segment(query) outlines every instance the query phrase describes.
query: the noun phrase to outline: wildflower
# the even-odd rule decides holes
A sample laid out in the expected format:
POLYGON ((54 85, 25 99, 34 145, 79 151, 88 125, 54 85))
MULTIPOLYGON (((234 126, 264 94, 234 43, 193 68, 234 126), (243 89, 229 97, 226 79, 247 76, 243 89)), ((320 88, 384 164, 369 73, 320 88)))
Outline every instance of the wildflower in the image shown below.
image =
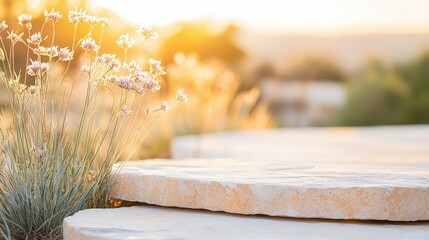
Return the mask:
POLYGON ((49 67, 48 63, 44 63, 37 61, 32 61, 31 59, 31 63, 28 67, 27 65, 27 71, 28 75, 33 76, 35 76, 40 73, 42 74, 46 73, 49 69, 49 67))
POLYGON ((161 66, 161 61, 152 59, 149 59, 149 63, 151 70, 151 72, 155 72, 157 74, 164 75, 167 73, 163 70, 165 69, 161 66))
POLYGON ((36 95, 35 94, 39 93, 39 86, 32 85, 28 88, 28 92, 32 95, 36 95))
POLYGON ((103 63, 108 64, 115 59, 116 56, 113 54, 102 54, 102 55, 96 58, 96 62, 99 63, 103 63))
POLYGON ((59 60, 62 61, 69 61, 73 59, 73 52, 68 49, 68 47, 64 47, 59 50, 59 60))
POLYGON ((145 90, 148 91, 156 92, 157 91, 161 88, 158 81, 151 77, 147 77, 142 83, 145 90))
POLYGON ((157 33, 153 30, 152 26, 141 26, 135 31, 142 35, 145 39, 157 39, 159 37, 158 33, 157 33))
POLYGON ((87 16, 86 12, 81 9, 78 11, 76 7, 74 10, 70 10, 69 13, 68 18, 70 22, 76 25, 77 25, 85 20, 87 16))
POLYGON ((81 47, 86 51, 98 51, 99 47, 95 42, 95 40, 90 37, 85 38, 82 42, 81 45, 81 47))
POLYGON ((134 45, 136 45, 136 41, 131 37, 130 37, 128 33, 126 34, 122 34, 116 42, 117 42, 118 46, 126 50, 130 48, 134 45))
POLYGON ((8 31, 8 37, 6 38, 11 39, 9 40, 13 43, 11 44, 16 44, 17 42, 22 40, 23 33, 18 34, 14 32, 16 31, 12 30, 13 31, 9 33, 8 31))
POLYGON ((167 102, 163 101, 161 104, 161 108, 160 109, 166 112, 169 111, 170 108, 167 102))
POLYGON ((132 90, 132 86, 130 78, 126 76, 121 76, 117 79, 116 83, 119 87, 130 90, 131 88, 132 90))
POLYGON ((29 29, 31 29, 32 25, 31 24, 32 16, 27 14, 20 14, 22 15, 18 16, 19 25, 21 26, 24 25, 29 29))
POLYGON ((106 26, 111 24, 111 19, 104 17, 97 17, 97 24, 99 24, 102 28, 106 27, 106 26))
POLYGON ((7 28, 8 26, 6 22, 6 21, 3 20, 0 24, 0 32, 1 32, 7 28))
POLYGON ((125 115, 131 116, 132 115, 132 111, 126 106, 122 106, 120 111, 119 115, 122 119, 125 115))
POLYGON ((184 102, 186 103, 188 102, 188 98, 184 93, 184 89, 178 89, 176 95, 176 101, 180 102, 184 102))
POLYGON ((81 68, 82 71, 88 75, 89 75, 92 70, 92 66, 86 65, 82 65, 81 68))
POLYGON ((27 42, 31 44, 37 45, 40 44, 41 40, 42 41, 41 33, 39 32, 37 33, 35 33, 28 38, 30 39, 27 39, 27 42))
POLYGON ((123 65, 124 69, 127 73, 134 74, 136 72, 141 70, 141 68, 137 63, 136 61, 131 61, 128 63, 124 63, 123 65))
POLYGON ((150 78, 150 74, 146 71, 135 71, 134 76, 136 82, 143 82, 148 78, 150 78))
POLYGON ((133 83, 133 86, 132 86, 135 91, 139 94, 144 94, 146 91, 142 84, 140 83, 133 83))
POLYGON ((50 58, 57 57, 59 55, 58 46, 53 46, 51 47, 45 48, 45 53, 44 51, 43 55, 46 55, 50 57, 50 58))
POLYGON ((118 77, 115 75, 111 75, 106 78, 108 82, 116 83, 118 81, 118 77))
POLYGON ((59 55, 58 46, 47 47, 39 46, 38 48, 34 49, 34 52, 39 55, 42 55, 47 56, 51 58, 55 57, 59 55))
POLYGON ((62 16, 59 11, 54 11, 54 9, 50 9, 52 10, 49 12, 46 10, 44 10, 45 21, 53 21, 55 24, 60 18, 61 20, 62 16))

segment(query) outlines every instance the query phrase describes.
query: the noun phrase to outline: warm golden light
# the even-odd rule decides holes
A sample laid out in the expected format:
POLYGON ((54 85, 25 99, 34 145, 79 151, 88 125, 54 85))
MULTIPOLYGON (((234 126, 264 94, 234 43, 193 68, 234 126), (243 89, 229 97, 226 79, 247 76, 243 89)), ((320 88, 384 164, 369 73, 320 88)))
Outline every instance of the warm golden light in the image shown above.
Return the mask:
POLYGON ((274 0, 256 1, 236 0, 232 1, 224 0, 209 1, 189 0, 140 1, 136 0, 123 1, 111 0, 94 0, 93 4, 97 6, 103 6, 116 12, 128 20, 135 23, 146 23, 156 25, 164 25, 179 21, 208 19, 225 22, 235 22, 241 26, 264 32, 327 35, 337 35, 371 33, 416 33, 427 32, 429 24, 429 15, 427 11, 429 7, 429 1, 419 0, 410 1, 392 0, 379 0, 375 1, 367 0, 356 1, 326 0, 280 1, 274 0))

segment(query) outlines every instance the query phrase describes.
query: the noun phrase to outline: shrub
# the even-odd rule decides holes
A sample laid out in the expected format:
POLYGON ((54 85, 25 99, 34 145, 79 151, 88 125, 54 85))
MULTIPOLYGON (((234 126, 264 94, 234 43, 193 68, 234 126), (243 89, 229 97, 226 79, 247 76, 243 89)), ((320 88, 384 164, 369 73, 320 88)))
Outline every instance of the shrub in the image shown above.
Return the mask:
MULTIPOLYGON (((2 115, 3 124, 0 132, 2 136, 0 166, 0 223, 0 234, 5 238, 23 239, 52 238, 60 237, 62 222, 64 218, 82 209, 92 207, 105 207, 109 205, 108 193, 112 183, 110 178, 114 162, 128 159, 142 140, 142 136, 169 107, 168 102, 162 102, 160 106, 152 110, 136 104, 138 99, 160 89, 158 78, 166 73, 158 60, 151 59, 145 70, 140 63, 141 59, 127 59, 127 51, 136 44, 141 46, 145 40, 154 39, 158 37, 151 27, 141 27, 136 30, 140 36, 137 40, 130 34, 121 35, 116 42, 123 51, 122 63, 114 54, 100 53, 100 48, 103 38, 103 32, 110 23, 110 19, 88 15, 84 10, 69 10, 68 19, 74 32, 71 46, 65 47, 56 46, 55 36, 61 33, 56 28, 56 23, 62 18, 61 13, 53 10, 44 12, 45 21, 39 30, 34 31, 30 15, 22 14, 18 19, 25 32, 19 33, 14 30, 7 31, 7 40, 2 37, 8 26, 4 21, 0 24, 2 49, 0 51, 1 68, 0 77, 6 88, 9 102, 2 115), (22 71, 15 71, 14 50, 19 47, 26 47, 27 67, 22 71), (76 36, 77 29, 83 24, 88 24, 91 28, 85 36, 76 36), (73 70, 69 67, 74 60, 82 69, 73 70), (4 49, 4 41, 11 41, 10 49, 4 49), (83 53, 80 59, 73 58, 79 50, 83 53), (46 33, 49 25, 52 30, 50 37, 46 33), (76 107, 73 103, 81 103, 81 107, 76 107), (138 118, 143 114, 144 118, 138 118)), ((187 100, 182 90, 178 90, 172 104, 187 100)))

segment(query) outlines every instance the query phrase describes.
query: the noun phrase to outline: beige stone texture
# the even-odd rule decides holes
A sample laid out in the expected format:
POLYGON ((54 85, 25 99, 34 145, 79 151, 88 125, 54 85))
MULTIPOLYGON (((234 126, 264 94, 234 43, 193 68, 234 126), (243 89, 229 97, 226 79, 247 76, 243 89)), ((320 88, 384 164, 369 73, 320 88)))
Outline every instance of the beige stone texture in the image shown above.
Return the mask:
POLYGON ((372 164, 326 164, 291 163, 287 161, 269 160, 221 159, 182 159, 180 160, 156 160, 127 162, 115 178, 116 183, 110 196, 123 200, 143 202, 156 205, 209 210, 243 214, 263 214, 273 216, 280 216, 304 218, 352 219, 363 219, 401 221, 429 220, 429 176, 426 168, 401 165, 391 166, 372 164))
POLYGON ((268 215, 307 218, 350 219, 365 219, 403 221, 429 220, 429 126, 388 127, 283 129, 262 131, 235 132, 207 135, 200 137, 184 137, 176 139, 173 145, 174 158, 191 156, 197 145, 200 159, 158 160, 126 163, 116 179, 117 183, 112 193, 113 197, 131 201, 136 201, 159 205, 211 210, 245 214, 264 214, 268 215))
POLYGON ((202 211, 155 207, 151 206, 139 206, 137 207, 110 209, 93 209, 85 210, 65 219, 63 228, 64 232, 64 240, 98 240, 143 239, 160 240, 170 239, 205 240, 219 239, 226 240, 249 240, 264 239, 281 240, 285 239, 292 240, 321 240, 325 239, 334 240, 338 239, 357 240, 383 240, 402 239, 423 240, 429 239, 429 226, 425 223, 416 223, 408 224, 349 221, 305 220, 286 218, 278 218, 259 216, 251 216, 235 215, 202 211))

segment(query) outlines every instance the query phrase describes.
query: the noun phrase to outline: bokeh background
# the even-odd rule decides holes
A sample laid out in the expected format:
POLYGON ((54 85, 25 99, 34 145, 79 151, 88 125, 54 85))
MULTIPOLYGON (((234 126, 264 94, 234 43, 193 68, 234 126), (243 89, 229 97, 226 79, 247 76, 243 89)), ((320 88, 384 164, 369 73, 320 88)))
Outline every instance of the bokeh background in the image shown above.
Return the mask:
MULTIPOLYGON (((160 35, 159 40, 146 43, 143 53, 149 56, 160 59, 168 71, 162 82, 162 90, 156 101, 174 96, 176 88, 184 88, 190 99, 188 104, 173 109, 158 125, 140 148, 138 158, 169 157, 169 143, 173 136, 221 131, 283 127, 395 125, 400 124, 428 124, 429 118, 429 0, 367 0, 355 1, 325 0, 279 1, 273 0, 255 1, 233 0, 202 1, 194 0, 135 1, 99 0, 85 1, 1 0, 1 19, 6 20, 11 27, 19 28, 16 17, 21 13, 33 14, 33 25, 43 24, 43 9, 55 8, 67 16, 68 10, 75 7, 87 9, 89 13, 113 18, 101 51, 121 53, 115 42, 120 34, 131 32, 138 25, 152 25, 160 35)), ((58 45, 69 44, 72 32, 64 30, 58 38, 58 45)), ((62 28, 71 30, 70 23, 62 20, 62 28)), ((25 68, 25 54, 21 55, 24 64, 15 68, 25 68)))

